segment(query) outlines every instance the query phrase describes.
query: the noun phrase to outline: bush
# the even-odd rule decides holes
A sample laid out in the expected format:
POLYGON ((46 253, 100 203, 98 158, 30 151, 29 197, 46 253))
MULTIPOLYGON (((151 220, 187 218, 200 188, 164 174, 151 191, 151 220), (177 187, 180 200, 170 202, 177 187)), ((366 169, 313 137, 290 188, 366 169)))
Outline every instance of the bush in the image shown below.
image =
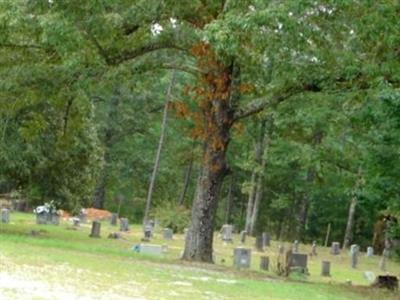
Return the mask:
POLYGON ((158 221, 161 226, 171 228, 176 233, 183 233, 184 229, 188 227, 190 220, 190 210, 182 206, 177 206, 174 204, 168 202, 158 206, 155 211, 155 217, 158 221))

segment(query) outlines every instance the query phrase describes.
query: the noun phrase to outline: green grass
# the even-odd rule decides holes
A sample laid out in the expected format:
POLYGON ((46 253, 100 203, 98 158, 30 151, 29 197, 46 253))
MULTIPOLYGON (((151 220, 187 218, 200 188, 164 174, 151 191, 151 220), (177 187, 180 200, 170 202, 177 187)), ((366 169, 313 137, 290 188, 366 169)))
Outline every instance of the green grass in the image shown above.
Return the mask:
MULTIPOLYGON (((174 240, 167 242, 155 237, 152 243, 168 244, 169 249, 168 254, 160 258, 139 255, 130 250, 133 245, 140 242, 141 232, 139 226, 135 226, 120 240, 107 239, 108 232, 118 230, 103 222, 102 227, 102 238, 89 238, 90 225, 84 225, 78 230, 68 230, 71 226, 66 222, 58 226, 35 225, 33 214, 13 213, 11 224, 0 224, 0 276, 4 269, 10 276, 27 277, 36 283, 46 282, 49 286, 56 287, 57 293, 74 293, 74 295, 86 295, 90 291, 89 299, 103 299, 99 295, 106 293, 114 299, 289 299, 398 299, 397 295, 360 286, 348 286, 343 284, 347 279, 358 285, 367 285, 366 281, 363 277, 363 270, 370 270, 378 274, 377 266, 379 258, 361 258, 359 268, 355 270, 351 269, 349 259, 345 254, 335 258, 328 254, 328 249, 319 248, 319 256, 309 261, 310 276, 300 281, 283 279, 270 272, 258 271, 259 256, 268 255, 273 265, 277 245, 274 241, 266 253, 252 252, 252 270, 239 271, 232 268, 232 250, 237 244, 222 244, 216 236, 215 243, 216 265, 192 264, 185 263, 179 260, 184 241, 181 235, 175 236, 174 240), (324 278, 319 275, 322 258, 332 260, 332 278, 324 278), (43 230, 39 236, 32 236, 28 233, 32 230, 43 230)), ((4 294, 11 299, 25 299, 18 290, 2 287, 0 283, 0 295, 4 294)), ((391 261, 388 266, 390 272, 399 275, 400 266, 391 261)), ((247 247, 251 247, 255 240, 248 239, 247 247)), ((310 246, 301 245, 301 250, 306 251, 310 246)), ((52 299, 38 296, 30 299, 52 299)))

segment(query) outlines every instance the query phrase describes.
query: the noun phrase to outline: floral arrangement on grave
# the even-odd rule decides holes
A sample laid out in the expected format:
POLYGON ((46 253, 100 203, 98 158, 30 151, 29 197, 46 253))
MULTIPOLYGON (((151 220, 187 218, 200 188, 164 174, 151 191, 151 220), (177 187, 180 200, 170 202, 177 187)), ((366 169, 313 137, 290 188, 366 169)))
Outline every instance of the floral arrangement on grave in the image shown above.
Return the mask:
POLYGON ((58 215, 60 214, 58 210, 57 209, 56 204, 54 200, 49 201, 51 202, 47 202, 43 205, 37 207, 32 211, 36 214, 40 214, 45 213, 47 214, 58 215))

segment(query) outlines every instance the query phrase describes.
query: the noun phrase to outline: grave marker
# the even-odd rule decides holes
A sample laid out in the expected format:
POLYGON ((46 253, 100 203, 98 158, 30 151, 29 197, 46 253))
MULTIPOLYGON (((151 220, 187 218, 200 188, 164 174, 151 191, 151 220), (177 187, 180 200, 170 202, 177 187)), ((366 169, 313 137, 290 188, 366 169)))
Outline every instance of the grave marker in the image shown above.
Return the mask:
POLYGON ((292 249, 293 253, 298 253, 299 251, 299 243, 296 239, 293 244, 293 248, 292 249))
POLYGON ((316 241, 313 241, 311 252, 311 256, 317 256, 317 245, 316 241))
POLYGON ((263 270, 264 270, 268 271, 269 269, 269 257, 267 256, 261 256, 260 259, 260 269, 263 270))
POLYGON ((163 231, 163 238, 166 240, 172 240, 173 238, 173 230, 170 228, 164 228, 163 231))
POLYGON ((95 238, 100 238, 100 235, 101 223, 97 221, 93 221, 91 231, 90 237, 95 238))
POLYGON ((330 276, 330 269, 331 265, 330 261, 322 261, 322 267, 321 276, 331 277, 330 276))
POLYGON ((260 252, 264 252, 264 244, 263 235, 257 235, 256 238, 255 242, 255 246, 256 250, 260 252))
POLYGON ((367 252, 366 256, 369 257, 373 257, 374 253, 374 248, 370 246, 371 247, 367 247, 367 252))
POLYGON ((329 252, 333 255, 339 255, 340 253, 340 243, 338 242, 332 242, 331 251, 329 252))
POLYGON ((129 220, 126 218, 121 218, 120 221, 120 231, 125 232, 129 231, 129 220))
POLYGON ((234 249, 234 266, 238 268, 249 268, 251 263, 251 249, 240 247, 234 249))
POLYGON ((247 231, 241 231, 240 236, 240 242, 241 244, 245 244, 247 233, 247 231))
POLYGON ((287 263, 287 267, 289 271, 292 270, 297 269, 301 271, 303 273, 308 273, 307 265, 308 257, 306 254, 297 253, 293 253, 293 252, 289 250, 286 254, 287 263))
POLYGON ((118 221, 118 214, 116 213, 112 213, 111 218, 110 224, 113 226, 116 226, 118 221))
POLYGON ((356 268, 358 263, 358 260, 359 246, 355 244, 353 244, 350 249, 351 261, 351 266, 352 268, 356 268))
POLYGON ((8 224, 10 221, 10 210, 6 208, 3 208, 1 211, 1 223, 3 223, 8 224))
POLYGON ((222 241, 228 242, 232 242, 233 238, 233 226, 228 224, 224 224, 221 229, 220 234, 221 232, 221 237, 222 241))

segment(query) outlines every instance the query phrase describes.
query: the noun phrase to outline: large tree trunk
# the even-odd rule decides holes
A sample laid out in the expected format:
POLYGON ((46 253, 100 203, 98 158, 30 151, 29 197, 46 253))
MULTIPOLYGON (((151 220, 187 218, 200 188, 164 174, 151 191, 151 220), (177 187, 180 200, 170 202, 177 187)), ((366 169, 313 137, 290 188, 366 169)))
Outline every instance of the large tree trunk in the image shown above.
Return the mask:
MULTIPOLYGON (((213 262, 213 238, 215 217, 218 204, 218 198, 222 183, 228 171, 226 159, 226 152, 230 139, 230 130, 233 123, 234 113, 232 107, 233 97, 235 93, 232 93, 232 81, 233 65, 229 68, 225 68, 213 70, 202 79, 210 85, 206 97, 201 104, 203 120, 203 135, 204 143, 203 166, 192 209, 192 220, 186 238, 185 247, 182 259, 206 262, 213 262)), ((212 64, 212 66, 216 65, 220 68, 220 64, 212 64)))
POLYGON ((166 128, 167 126, 168 112, 170 101, 172 90, 175 83, 176 72, 174 71, 171 81, 168 88, 166 97, 167 99, 164 106, 161 130, 155 161, 149 186, 147 197, 146 204, 143 221, 143 225, 147 223, 151 206, 152 198, 155 182, 159 167, 161 156, 161 152, 163 147, 165 135, 166 128))

